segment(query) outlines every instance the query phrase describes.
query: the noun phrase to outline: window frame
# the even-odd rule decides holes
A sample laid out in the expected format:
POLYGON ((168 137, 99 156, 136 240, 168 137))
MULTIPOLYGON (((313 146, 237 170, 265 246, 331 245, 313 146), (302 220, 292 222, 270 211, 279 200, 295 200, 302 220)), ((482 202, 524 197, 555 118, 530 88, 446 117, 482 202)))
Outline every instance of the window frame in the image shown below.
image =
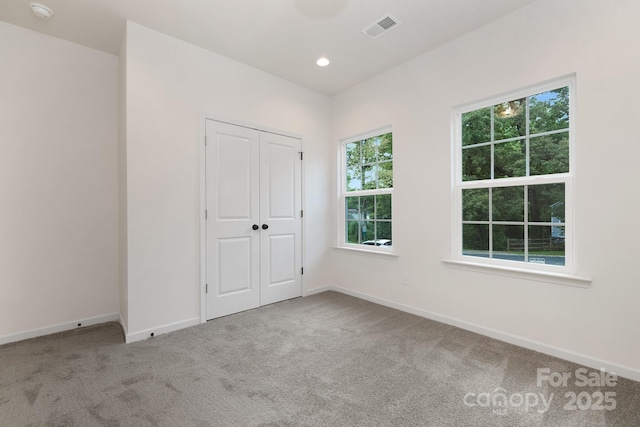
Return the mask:
MULTIPOLYGON (((339 153, 338 157, 339 165, 338 169, 339 173, 339 181, 338 224, 338 243, 337 248, 366 252, 370 252, 382 254, 395 255, 394 248, 394 221, 395 211, 393 199, 393 187, 389 188, 347 191, 347 163, 346 146, 351 143, 358 142, 374 137, 383 135, 389 133, 394 134, 391 125, 339 140, 339 153), (391 237, 392 245, 388 246, 381 246, 357 244, 347 242, 346 217, 346 197, 387 195, 391 196, 391 237)), ((391 163, 395 163, 395 151, 392 156, 391 163)), ((395 184, 395 175, 392 169, 392 176, 395 184)), ((392 143, 392 151, 395 144, 392 143)))
MULTIPOLYGON (((452 177, 452 222, 453 228, 452 259, 457 262, 528 272, 535 272, 565 275, 573 275, 576 270, 575 237, 574 232, 574 190, 576 169, 575 165, 576 151, 575 143, 576 135, 575 127, 576 117, 576 75, 570 75, 499 95, 491 98, 454 108, 452 116, 452 156, 453 160, 452 177), (569 87, 569 171, 564 173, 503 178, 493 178, 493 155, 491 160, 492 176, 488 179, 463 181, 463 165, 462 114, 469 112, 564 87, 569 87), (525 254, 525 261, 516 261, 465 255, 463 253, 463 213, 462 190, 550 184, 565 184, 565 265, 561 266, 528 262, 525 254)), ((525 210, 523 223, 517 222, 512 225, 525 225, 525 240, 527 237, 527 225, 548 225, 544 223, 527 222, 527 192, 525 186, 524 197, 525 210)), ((528 146, 531 135, 527 133, 523 138, 528 146)), ((489 250, 492 250, 492 233, 489 233, 489 250)), ((528 154, 527 149, 527 174, 529 169, 528 154)), ((490 221, 499 225, 500 221, 490 221)), ((491 210, 491 199, 488 206, 491 210)))

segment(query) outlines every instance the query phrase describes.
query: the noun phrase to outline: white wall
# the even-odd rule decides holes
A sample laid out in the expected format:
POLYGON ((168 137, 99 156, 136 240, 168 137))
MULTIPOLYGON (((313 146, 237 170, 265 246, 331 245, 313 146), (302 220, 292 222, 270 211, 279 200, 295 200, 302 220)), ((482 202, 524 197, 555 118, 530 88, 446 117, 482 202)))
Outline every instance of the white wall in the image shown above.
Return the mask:
POLYGON ((117 180, 117 116, 117 57, 2 22, 0 22, 0 173, 0 343, 53 331, 52 326, 118 313, 117 180))
POLYGON ((596 364, 603 362, 640 379, 640 341, 638 337, 640 289, 636 270, 640 229, 632 222, 640 216, 637 182, 640 168, 640 143, 637 130, 637 102, 640 97, 640 57, 638 53, 640 2, 633 0, 600 1, 596 0, 543 0, 333 97, 332 107, 334 153, 339 139, 392 123, 394 132, 394 243, 400 256, 396 261, 335 251, 332 255, 333 282, 349 291, 451 318, 505 337, 510 334, 520 340, 540 343, 547 350, 555 347, 581 361, 582 355, 596 364), (577 288, 452 269, 440 262, 451 257, 451 114, 453 107, 575 72, 577 76, 576 226, 579 275, 594 279, 588 289, 577 288), (401 272, 409 273, 410 286, 401 285, 401 272))
POLYGON ((127 23, 126 153, 128 236, 128 333, 130 339, 144 338, 150 332, 186 326, 200 320, 200 174, 199 170, 201 113, 208 113, 303 135, 306 168, 305 211, 306 256, 304 282, 306 288, 327 284, 327 259, 332 236, 330 225, 333 214, 328 203, 332 196, 330 161, 330 102, 328 98, 224 57, 133 23, 127 23))

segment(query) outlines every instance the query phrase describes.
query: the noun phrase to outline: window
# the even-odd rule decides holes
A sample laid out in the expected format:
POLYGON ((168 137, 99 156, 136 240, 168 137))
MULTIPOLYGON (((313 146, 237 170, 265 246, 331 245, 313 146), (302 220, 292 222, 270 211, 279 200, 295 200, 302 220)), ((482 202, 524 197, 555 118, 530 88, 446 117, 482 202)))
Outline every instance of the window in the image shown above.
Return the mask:
POLYGON ((342 241, 344 246, 367 246, 368 249, 389 250, 392 245, 392 202, 393 180, 393 151, 392 134, 389 129, 361 137, 349 139, 341 142, 342 160, 342 186, 341 203, 342 207, 341 222, 343 226, 342 241))
POLYGON ((572 269, 571 248, 571 199, 573 176, 571 164, 573 132, 573 111, 572 102, 574 83, 573 78, 559 81, 489 102, 458 110, 456 116, 456 144, 455 209, 457 233, 454 245, 457 259, 496 265, 524 267, 528 269, 567 272, 572 269))

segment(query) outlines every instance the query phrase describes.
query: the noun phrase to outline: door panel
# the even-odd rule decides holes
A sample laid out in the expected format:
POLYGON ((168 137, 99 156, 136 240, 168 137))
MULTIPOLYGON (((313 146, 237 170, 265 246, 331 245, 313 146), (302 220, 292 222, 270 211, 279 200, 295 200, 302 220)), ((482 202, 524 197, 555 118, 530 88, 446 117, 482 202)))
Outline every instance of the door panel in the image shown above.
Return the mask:
POLYGON ((301 162, 300 158, 301 144, 299 139, 262 132, 260 136, 261 151, 260 202, 261 224, 268 224, 268 229, 261 231, 261 305, 302 296, 301 265, 301 162))
POLYGON ((263 156, 268 163, 268 192, 269 196, 268 201, 268 219, 295 219, 296 166, 299 161, 299 149, 294 146, 282 145, 274 141, 274 136, 267 135, 268 140, 271 141, 264 149, 266 152, 263 156))
POLYGON ((226 294, 251 291, 251 279, 250 275, 252 262, 251 237, 242 237, 240 238, 218 239, 218 275, 217 279, 218 285, 218 295, 222 296, 226 294))
POLYGON ((217 152, 217 161, 215 171, 218 197, 216 201, 218 221, 240 219, 249 220, 251 216, 251 200, 252 192, 250 187, 252 174, 251 150, 255 148, 251 140, 232 135, 218 134, 215 148, 217 152))
POLYGON ((207 301, 207 319, 215 318, 260 306, 260 232, 252 229, 252 225, 259 223, 259 135, 257 131, 210 120, 206 120, 207 145, 206 150, 206 207, 208 214, 206 236, 207 282, 208 286, 207 301))
POLYGON ((288 235, 273 235, 269 236, 269 251, 270 257, 268 261, 270 268, 270 276, 268 286, 275 286, 288 283, 295 280, 295 253, 296 249, 295 240, 295 235, 290 234, 288 235))

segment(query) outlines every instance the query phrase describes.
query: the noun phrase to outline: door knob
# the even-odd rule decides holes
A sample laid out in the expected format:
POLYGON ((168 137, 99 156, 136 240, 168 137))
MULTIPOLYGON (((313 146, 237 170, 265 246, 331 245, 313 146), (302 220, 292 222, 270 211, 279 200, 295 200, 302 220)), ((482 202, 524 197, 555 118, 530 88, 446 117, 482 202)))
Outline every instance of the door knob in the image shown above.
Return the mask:
POLYGON ((270 227, 266 224, 263 224, 262 227, 262 229, 266 230, 267 229, 270 227))
POLYGON ((258 230, 259 228, 260 227, 256 224, 255 224, 252 226, 253 230, 258 230))

